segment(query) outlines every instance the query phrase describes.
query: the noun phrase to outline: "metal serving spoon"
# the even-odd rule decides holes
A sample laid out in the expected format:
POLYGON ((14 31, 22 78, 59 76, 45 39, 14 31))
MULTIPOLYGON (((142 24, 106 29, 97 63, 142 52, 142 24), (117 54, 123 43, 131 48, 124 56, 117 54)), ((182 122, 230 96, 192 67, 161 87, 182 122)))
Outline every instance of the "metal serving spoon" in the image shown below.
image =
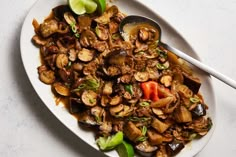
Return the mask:
POLYGON ((145 23, 149 24, 154 27, 159 31, 159 44, 168 50, 174 53, 181 58, 187 61, 193 65, 206 72, 218 79, 227 84, 235 89, 236 89, 236 81, 226 76, 221 73, 210 67, 191 57, 185 53, 177 49, 166 44, 162 42, 161 41, 161 29, 158 23, 150 19, 145 17, 132 15, 133 16, 128 16, 124 18, 121 22, 119 26, 119 30, 124 40, 127 40, 127 34, 124 29, 124 25, 125 26, 128 24, 132 24, 145 23))

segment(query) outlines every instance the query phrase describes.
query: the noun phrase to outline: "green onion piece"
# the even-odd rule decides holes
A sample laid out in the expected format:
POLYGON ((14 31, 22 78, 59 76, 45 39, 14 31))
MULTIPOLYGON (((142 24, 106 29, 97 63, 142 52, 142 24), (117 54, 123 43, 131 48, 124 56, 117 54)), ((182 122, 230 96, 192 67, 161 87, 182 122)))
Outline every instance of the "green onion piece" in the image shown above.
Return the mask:
POLYGON ((112 39, 116 40, 120 38, 120 35, 117 33, 112 35, 112 39))
POLYGON ((75 37, 79 38, 80 36, 80 35, 77 31, 75 34, 75 37))
POLYGON ((194 133, 190 135, 188 139, 191 141, 197 137, 197 135, 198 134, 194 133))
POLYGON ((144 126, 142 128, 142 135, 145 136, 147 132, 147 128, 148 127, 144 126))
POLYGON ((138 121, 144 122, 152 119, 149 117, 129 117, 128 120, 131 121, 137 122, 138 121))
POLYGON ((138 137, 136 141, 138 142, 142 142, 147 140, 147 137, 145 136, 142 136, 138 137))
POLYGON ((151 104, 148 102, 142 102, 138 104, 143 107, 148 106, 151 104))
POLYGON ((195 97, 192 97, 189 99, 191 103, 197 103, 201 101, 199 99, 195 97))
POLYGON ((85 89, 90 90, 97 91, 100 86, 100 83, 95 79, 88 79, 86 80, 75 89, 74 88, 73 92, 79 92, 81 90, 85 89))
POLYGON ((124 86, 125 90, 131 94, 132 96, 133 92, 133 88, 131 84, 126 85, 124 86))
POLYGON ((158 62, 156 66, 159 70, 164 70, 168 68, 164 65, 159 63, 158 62))

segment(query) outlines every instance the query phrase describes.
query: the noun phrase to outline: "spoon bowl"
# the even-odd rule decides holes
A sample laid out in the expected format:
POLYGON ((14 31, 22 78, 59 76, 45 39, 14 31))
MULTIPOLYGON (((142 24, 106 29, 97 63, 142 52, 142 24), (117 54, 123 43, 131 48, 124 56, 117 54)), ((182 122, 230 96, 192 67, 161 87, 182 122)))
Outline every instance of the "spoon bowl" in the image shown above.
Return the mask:
POLYGON ((185 60, 195 66, 211 75, 230 86, 236 89, 236 81, 226 76, 212 68, 206 65, 195 59, 183 52, 162 42, 161 41, 161 28, 158 23, 153 20, 146 17, 140 16, 132 15, 124 18, 121 22, 119 26, 119 31, 124 40, 128 41, 129 39, 129 33, 130 29, 125 29, 127 25, 135 25, 145 23, 157 29, 159 33, 158 42, 158 44, 162 46, 166 49, 172 52, 181 58, 185 60))

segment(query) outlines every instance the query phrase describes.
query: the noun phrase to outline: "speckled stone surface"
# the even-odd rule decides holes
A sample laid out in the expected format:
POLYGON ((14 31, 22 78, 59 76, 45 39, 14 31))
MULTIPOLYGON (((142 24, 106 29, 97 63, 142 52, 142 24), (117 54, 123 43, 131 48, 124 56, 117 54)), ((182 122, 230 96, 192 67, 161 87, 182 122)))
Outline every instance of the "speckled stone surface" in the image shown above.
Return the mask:
MULTIPOLYGON (((9 0, 0 2, 0 79, 0 123, 1 127, 0 132, 0 157, 53 157, 51 156, 62 157, 95 156, 104 156, 93 149, 92 149, 68 130, 55 118, 41 101, 32 87, 27 77, 21 60, 19 44, 21 28, 24 18, 32 5, 36 0, 9 0)), ((139 0, 154 10, 178 30, 193 47, 199 55, 203 62, 211 66, 236 80, 236 52, 235 48, 236 40, 236 0, 143 0, 139 0)), ((217 80, 213 78, 213 83, 217 100, 217 126, 212 138, 208 144, 196 157, 207 157, 211 156, 220 157, 234 157, 236 153, 236 91, 217 80)))

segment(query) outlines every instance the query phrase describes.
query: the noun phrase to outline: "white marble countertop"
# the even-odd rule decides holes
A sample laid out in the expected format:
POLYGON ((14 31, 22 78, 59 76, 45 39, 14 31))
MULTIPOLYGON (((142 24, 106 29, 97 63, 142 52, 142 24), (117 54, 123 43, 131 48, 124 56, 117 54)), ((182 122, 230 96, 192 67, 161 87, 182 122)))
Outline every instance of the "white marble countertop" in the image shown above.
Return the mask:
MULTIPOLYGON (((0 49, 1 53, 0 58, 0 122, 1 126, 0 133, 0 157, 28 157, 32 156, 37 157, 43 156, 48 157, 54 156, 61 157, 95 156, 102 156, 79 139, 60 123, 51 113, 41 101, 32 87, 28 79, 24 70, 20 55, 19 41, 21 28, 24 18, 32 5, 37 0, 9 0, 7 1, 1 1, 0 10, 0 17, 1 21, 0 26, 0 49)), ((236 0, 143 0, 139 0, 152 8, 178 30, 182 34, 198 53, 203 62, 211 66, 236 80, 236 52, 235 48, 236 40, 236 0)), ((215 131, 212 138, 208 144, 196 157, 206 157, 210 156, 221 157, 234 157, 236 153, 236 99, 236 91, 217 80, 213 78, 213 83, 217 100, 217 123, 215 131)))

